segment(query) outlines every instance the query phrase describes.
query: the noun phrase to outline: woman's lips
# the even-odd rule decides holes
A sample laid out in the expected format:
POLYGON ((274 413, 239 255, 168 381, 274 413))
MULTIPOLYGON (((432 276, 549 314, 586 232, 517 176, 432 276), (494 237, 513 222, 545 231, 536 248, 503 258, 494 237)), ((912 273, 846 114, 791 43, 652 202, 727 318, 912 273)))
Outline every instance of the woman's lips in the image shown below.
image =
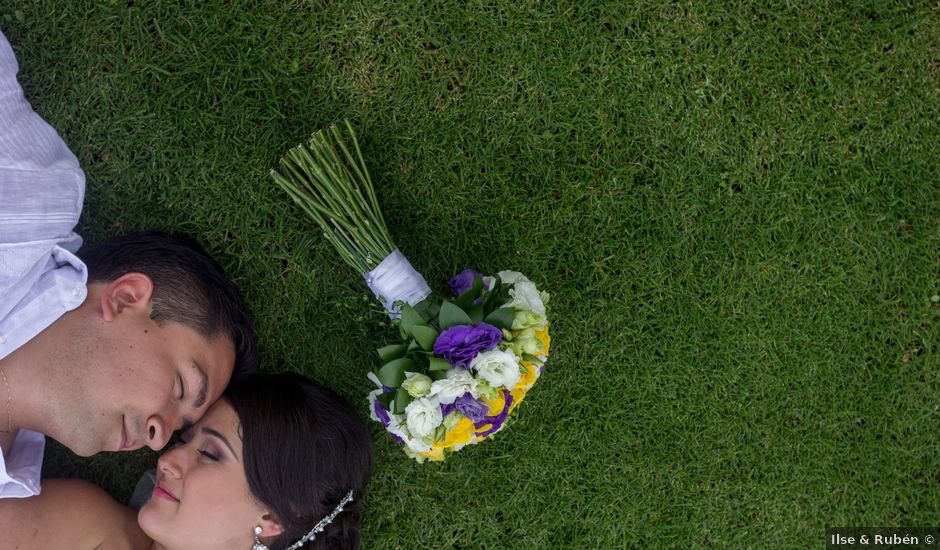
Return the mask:
POLYGON ((179 499, 163 486, 158 483, 154 488, 152 492, 152 497, 159 498, 173 502, 179 502, 179 499))

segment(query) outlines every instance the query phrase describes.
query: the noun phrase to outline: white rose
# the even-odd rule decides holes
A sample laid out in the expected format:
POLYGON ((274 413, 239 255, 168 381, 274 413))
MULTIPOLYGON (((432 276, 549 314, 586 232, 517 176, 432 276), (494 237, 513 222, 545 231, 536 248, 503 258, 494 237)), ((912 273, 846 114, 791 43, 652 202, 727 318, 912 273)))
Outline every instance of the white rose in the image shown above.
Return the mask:
POLYGON ((528 310, 544 317, 546 312, 541 293, 537 289, 535 284, 528 281, 521 281, 516 283, 509 293, 513 300, 505 307, 512 307, 516 309, 528 310))
POLYGON ((408 429, 412 436, 420 438, 433 434, 437 427, 441 424, 443 417, 441 413, 440 404, 437 399, 431 398, 421 398, 413 401, 406 406, 405 411, 406 421, 408 429))
POLYGON ((423 397, 428 394, 432 383, 431 378, 423 374, 410 372, 405 372, 406 378, 400 386, 407 391, 411 397, 416 398, 423 397))
POLYGON ((420 439, 412 436, 407 428, 405 415, 390 415, 391 422, 387 429, 392 434, 397 436, 403 440, 407 449, 415 453, 425 452, 430 450, 431 446, 420 439))
POLYGON ((497 275, 500 279, 502 283, 507 285, 516 283, 520 281, 525 282, 529 282, 529 279, 519 272, 506 270, 497 273, 497 275))
POLYGON ((479 396, 477 389, 477 382, 469 372, 462 368, 453 368, 447 372, 447 378, 435 381, 431 385, 430 395, 434 397, 442 404, 451 404, 466 393, 471 393, 475 398, 479 396))
POLYGON ((369 393, 367 397, 369 404, 369 411, 371 419, 377 422, 381 422, 375 412, 375 403, 378 396, 382 394, 382 390, 380 388, 369 393))
POLYGON ((472 359, 470 366, 479 376, 495 388, 503 387, 509 389, 514 388, 520 377, 520 364, 515 354, 509 351, 496 349, 482 352, 472 359))

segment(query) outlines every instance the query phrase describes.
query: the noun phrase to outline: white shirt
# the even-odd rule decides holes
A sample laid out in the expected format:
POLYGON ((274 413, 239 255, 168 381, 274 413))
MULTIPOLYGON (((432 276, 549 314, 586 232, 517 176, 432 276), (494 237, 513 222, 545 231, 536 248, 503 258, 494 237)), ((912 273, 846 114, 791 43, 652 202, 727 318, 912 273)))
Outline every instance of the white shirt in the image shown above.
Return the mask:
MULTIPOLYGON (((77 159, 53 129, 33 111, 16 79, 18 67, 13 50, 0 31, 0 360, 29 341, 66 312, 80 306, 87 294, 87 268, 75 255, 83 240, 73 230, 81 214, 85 179, 77 159)), ((44 445, 43 434, 20 429, 7 457, 0 457, 0 498, 33 496, 39 492, 39 481, 44 445)), ((5 399, 0 399, 0 426, 6 426, 5 399)))

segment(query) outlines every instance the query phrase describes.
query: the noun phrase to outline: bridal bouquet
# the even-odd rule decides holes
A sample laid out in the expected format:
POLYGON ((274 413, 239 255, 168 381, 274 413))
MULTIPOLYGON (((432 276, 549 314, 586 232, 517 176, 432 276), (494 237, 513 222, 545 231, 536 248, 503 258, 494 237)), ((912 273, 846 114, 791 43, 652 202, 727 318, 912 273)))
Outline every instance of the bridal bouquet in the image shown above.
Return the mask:
POLYGON ((371 417, 382 424, 408 455, 418 460, 443 460, 446 454, 481 441, 497 433, 540 376, 549 352, 550 339, 545 305, 549 296, 518 271, 502 271, 490 277, 468 268, 449 280, 449 297, 435 297, 427 283, 392 242, 352 127, 346 122, 346 135, 337 126, 315 133, 307 143, 291 149, 280 161, 279 169, 270 174, 317 223, 345 261, 357 270, 398 327, 401 339, 377 350, 383 366, 367 375, 377 388, 368 395, 371 417))

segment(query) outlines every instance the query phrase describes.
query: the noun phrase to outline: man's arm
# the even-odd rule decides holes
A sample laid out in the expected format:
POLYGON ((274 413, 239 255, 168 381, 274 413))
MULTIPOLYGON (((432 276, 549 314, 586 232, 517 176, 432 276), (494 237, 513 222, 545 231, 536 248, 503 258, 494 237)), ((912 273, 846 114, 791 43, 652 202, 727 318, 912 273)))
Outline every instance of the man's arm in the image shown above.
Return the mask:
POLYGON ((86 180, 77 160, 53 128, 34 112, 16 78, 18 67, 12 47, 0 31, 0 359, 55 319, 39 319, 44 315, 58 315, 81 302, 62 304, 62 298, 77 288, 76 298, 84 299, 85 266, 74 255, 82 240, 73 230, 80 216, 86 180), (36 288, 50 288, 45 296, 36 288))
POLYGON ((12 48, 4 35, 0 31, 0 243, 26 242, 52 239, 63 240, 72 237, 72 232, 81 211, 85 182, 78 161, 53 128, 34 112, 17 80, 18 65, 12 48))

